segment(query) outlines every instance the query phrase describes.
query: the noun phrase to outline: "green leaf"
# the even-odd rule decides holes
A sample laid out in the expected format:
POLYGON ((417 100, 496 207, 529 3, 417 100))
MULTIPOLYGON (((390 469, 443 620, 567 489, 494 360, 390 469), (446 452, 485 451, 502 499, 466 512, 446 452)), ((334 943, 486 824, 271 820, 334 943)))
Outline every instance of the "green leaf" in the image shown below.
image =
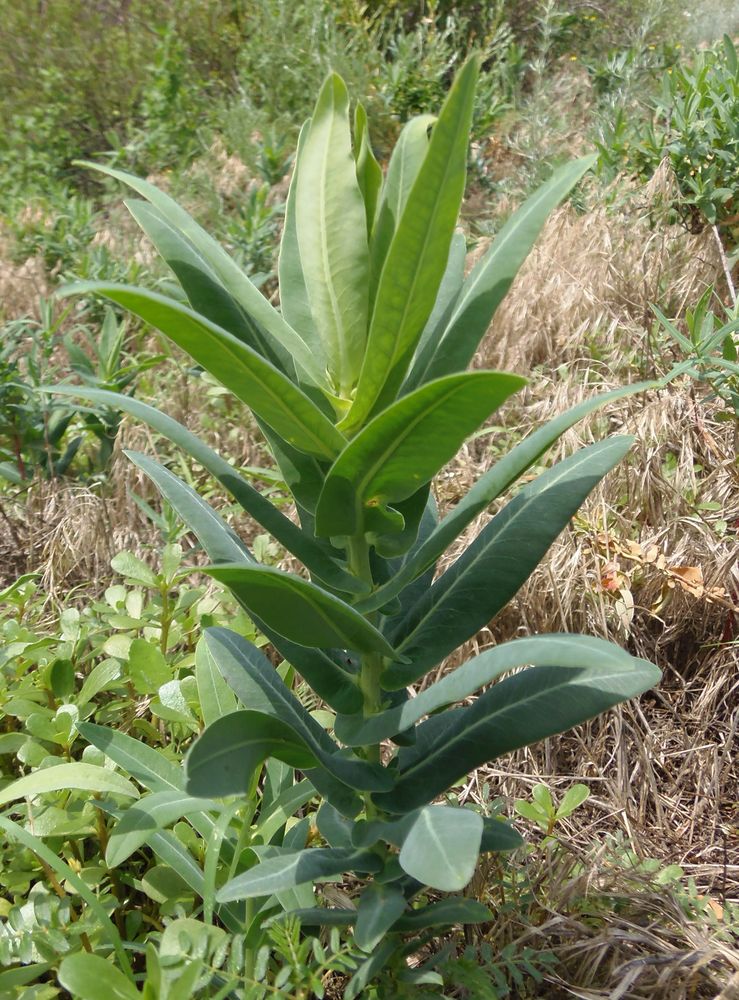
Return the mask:
POLYGON ((128 674, 136 692, 144 695, 156 693, 161 686, 172 679, 172 671, 159 647, 154 645, 146 639, 136 638, 130 644, 128 656, 128 674))
MULTIPOLYGON (((312 574, 336 589, 351 593, 361 593, 364 586, 327 554, 324 548, 296 525, 256 490, 226 461, 181 425, 156 409, 129 397, 98 390, 82 390, 79 394, 87 398, 92 398, 131 413, 164 435, 188 453, 224 486, 245 510, 281 544, 301 561, 312 574)), ((146 459, 151 470, 163 468, 151 459, 146 459)), ((61 386, 53 391, 63 391, 61 386)))
POLYGON ((354 130, 354 142, 357 180, 365 207, 366 222, 368 237, 372 234, 379 195, 382 188, 383 178, 382 170, 374 156, 370 140, 366 111, 362 103, 358 102, 355 109, 354 130))
POLYGON ((231 589, 247 609, 288 639, 304 645, 328 648, 345 648, 365 653, 378 652, 390 658, 395 658, 395 652, 377 629, 345 602, 300 577, 271 567, 233 564, 205 567, 203 571, 231 589))
POLYGON ((86 282, 67 287, 58 294, 65 295, 93 292, 101 294, 124 307, 165 334, 291 444, 308 453, 331 459, 339 453, 345 442, 336 427, 311 400, 280 371, 239 339, 190 309, 157 293, 129 286, 98 282, 86 282))
POLYGON ((78 790, 119 795, 131 798, 137 798, 139 794, 133 785, 124 777, 106 768, 84 763, 64 763, 32 772, 5 786, 0 792, 0 806, 21 798, 34 797, 46 793, 70 790, 78 790))
POLYGON ((319 385, 325 385, 324 374, 316 363, 310 346, 281 316, 217 242, 184 211, 174 200, 147 181, 113 168, 84 161, 82 165, 111 176, 129 186, 153 205, 167 222, 182 234, 213 269, 228 292, 239 304, 247 315, 257 323, 294 358, 301 368, 319 385))
POLYGON ((658 386, 658 382, 644 382, 625 387, 591 398, 560 415, 530 435, 510 451, 474 484, 472 488, 409 556, 388 581, 368 597, 356 602, 355 607, 365 613, 382 607, 436 562, 439 557, 474 519, 480 513, 518 479, 563 433, 577 422, 607 403, 658 386))
POLYGON ((246 546, 236 534, 200 495, 171 472, 149 457, 139 453, 127 451, 126 456, 153 481, 162 495, 199 539, 210 558, 218 560, 255 562, 246 546))
POLYGON ((58 977, 61 984, 75 1000, 140 1000, 141 994, 125 975, 108 961, 96 955, 82 952, 65 957, 59 968, 58 977))
POLYGON ((470 372, 449 377, 429 384, 397 401, 372 420, 347 446, 331 467, 316 509, 316 533, 325 536, 354 535, 362 531, 368 510, 405 500, 418 492, 454 455, 467 437, 510 395, 526 383, 520 376, 494 372, 470 372))
MULTIPOLYGON (((239 635, 225 628, 215 627, 207 629, 203 640, 224 678, 246 709, 271 715, 290 727, 302 740, 324 769, 349 787, 364 789, 390 788, 392 784, 390 773, 375 765, 338 753, 338 748, 322 726, 314 719, 284 683, 272 665, 254 645, 239 635)), ((307 775, 314 782, 314 771, 307 775)))
POLYGON ((236 337, 282 370, 294 374, 294 367, 290 359, 285 357, 283 352, 266 338, 258 326, 243 310, 224 287, 215 271, 189 241, 176 229, 169 224, 161 212, 144 201, 130 200, 124 203, 133 217, 177 276, 193 310, 236 337))
POLYGON ((316 330, 308 296, 298 242, 296 215, 296 198, 298 170, 303 156, 310 122, 306 122, 300 132, 295 159, 295 163, 286 201, 283 231, 279 249, 278 276, 282 314, 293 329, 301 331, 301 335, 314 353, 316 367, 322 371, 326 370, 326 357, 323 343, 316 330))
POLYGON ((385 672, 383 683, 390 688, 405 687, 489 622, 517 592, 594 487, 631 447, 632 438, 621 436, 584 448, 562 461, 530 483, 487 524, 460 557, 433 585, 408 613, 397 629, 394 639, 400 652, 409 658, 409 663, 391 665, 385 672))
POLYGON ((382 863, 378 856, 369 852, 356 851, 349 849, 318 848, 298 851, 287 851, 263 861, 225 884, 216 896, 220 902, 266 896, 304 884, 318 881, 348 872, 374 873, 380 870, 382 863))
POLYGON ((447 263, 449 248, 465 187, 468 142, 478 64, 473 56, 457 75, 434 128, 428 150, 409 195, 383 265, 371 320, 365 355, 353 406, 340 427, 351 434, 359 428, 374 409, 393 398, 405 375, 407 367, 432 310, 447 263))
POLYGON ((387 254, 411 191, 428 151, 431 128, 437 119, 434 115, 424 114, 413 118, 404 125, 390 157, 387 174, 377 209, 377 218, 372 234, 370 253, 370 303, 374 304, 378 285, 387 254))
POLYGON ((129 806, 114 827, 106 848, 105 857, 106 864, 110 868, 118 867, 143 845, 150 841, 151 834, 163 829, 190 813, 208 810, 218 810, 218 805, 210 799, 183 796, 180 790, 170 790, 147 795, 138 800, 135 805, 129 806))
POLYGON ((204 724, 207 726, 219 719, 237 710, 237 704, 235 696, 223 679, 212 654, 205 641, 205 637, 201 636, 196 646, 195 667, 195 674, 201 711, 204 724))
POLYGON ((352 151, 346 86, 337 74, 330 74, 320 91, 298 165, 296 196, 297 235, 304 278, 314 322, 323 344, 333 387, 341 397, 348 399, 356 383, 364 352, 367 332, 369 260, 365 208, 357 179, 352 151))
POLYGON ((432 360, 425 371, 414 372, 415 385, 467 367, 489 325, 496 310, 512 283, 521 265, 531 250, 550 213, 598 159, 594 154, 563 166, 519 208, 503 227, 490 248, 473 269, 464 284, 432 360))
POLYGON ((406 932, 417 931, 437 926, 448 927, 455 924, 465 924, 478 923, 493 920, 493 913, 481 903, 474 899, 463 897, 450 897, 430 904, 415 910, 403 916, 395 926, 396 930, 406 932))
POLYGON ((156 588, 158 584, 157 578, 153 571, 140 559, 128 551, 121 551, 114 556, 111 561, 111 566, 113 570, 121 575, 128 581, 148 587, 156 588))
POLYGON ((77 724, 77 730, 84 739, 103 752, 115 763, 152 792, 184 789, 184 774, 180 766, 169 759, 160 751, 123 733, 88 722, 77 724))
POLYGON ((466 240, 463 233, 455 232, 451 241, 447 266, 441 281, 435 304, 419 342, 410 370, 402 388, 401 396, 418 387, 422 380, 420 376, 427 368, 435 352, 448 323, 464 282, 466 259, 466 240))
POLYGON ((190 748, 185 761, 186 777, 186 789, 193 795, 221 797, 246 794, 249 790, 254 772, 266 759, 273 757, 303 771, 316 765, 316 758, 306 747, 305 743, 292 728, 279 719, 254 711, 238 711, 217 720, 207 727, 190 748))
POLYGON ((365 952, 371 952, 384 937, 387 932, 403 914, 407 907, 407 903, 402 891, 395 886, 372 883, 364 889, 359 901, 354 938, 356 944, 365 952))
POLYGON ((473 876, 479 855, 483 826, 482 817, 471 810, 431 805, 421 810, 404 841, 399 857, 400 864, 404 871, 421 883, 446 892, 459 891, 467 885, 473 876))
MULTIPOLYGON (((196 534, 210 558, 218 561, 252 560, 251 555, 241 541, 219 516, 197 493, 171 473, 144 456, 127 453, 129 457, 142 467, 154 480, 168 501, 196 534)), ((321 698, 338 711, 356 711, 361 704, 362 696, 352 677, 337 663, 332 654, 290 641, 277 633, 251 611, 256 627, 266 635, 277 649, 306 679, 321 698)))
POLYGON ((618 664, 579 668, 557 667, 533 667, 495 684, 470 707, 453 710, 431 719, 419 727, 417 746, 400 752, 400 776, 394 790, 372 796, 380 809, 401 814, 430 801, 476 767, 584 722, 620 702, 636 696, 654 685, 661 678, 659 669, 646 661, 630 658, 618 664), (432 731, 431 741, 425 741, 423 732, 429 726, 432 731), (436 719, 443 720, 437 732, 436 719), (447 713, 450 719, 443 725, 447 713))
POLYGON ((338 715, 335 724, 336 737, 346 745, 361 746, 378 743, 408 729, 424 718, 445 707, 461 702, 508 671, 527 665, 582 668, 598 664, 603 666, 627 664, 631 657, 619 647, 600 638, 574 634, 545 634, 514 640, 489 649, 474 657, 426 688, 415 697, 366 719, 359 714, 350 716, 338 715))
POLYGON ((506 852, 514 850, 524 845, 524 840, 516 830, 506 822, 493 817, 487 817, 483 819, 484 825, 480 848, 480 853, 491 852, 506 852))
POLYGON ((587 785, 581 783, 577 783, 568 789, 556 810, 556 814, 557 818, 563 818, 570 815, 589 798, 590 792, 587 785))

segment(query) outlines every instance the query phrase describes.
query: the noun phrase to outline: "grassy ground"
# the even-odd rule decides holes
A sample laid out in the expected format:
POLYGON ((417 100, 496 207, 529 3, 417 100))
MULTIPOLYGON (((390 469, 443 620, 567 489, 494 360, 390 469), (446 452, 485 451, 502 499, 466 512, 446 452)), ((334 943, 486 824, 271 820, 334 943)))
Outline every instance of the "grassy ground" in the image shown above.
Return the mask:
MULTIPOLYGON (((607 636, 661 666, 665 677, 659 689, 593 723, 477 772, 458 793, 460 801, 499 802, 507 816, 542 783, 558 801, 575 782, 588 787, 588 800, 547 833, 521 815, 516 823, 535 845, 521 856, 477 873, 473 890, 496 911, 496 922, 462 943, 453 988, 459 997, 733 998, 739 988, 739 771, 737 767, 737 662, 739 619, 737 422, 705 384, 683 375, 665 387, 620 401, 564 437, 554 458, 610 429, 635 435, 633 451, 594 494, 511 605, 473 640, 476 651, 519 634, 564 630, 607 636)), ((101 95, 89 130, 80 124, 106 61, 100 52, 73 84, 83 112, 67 112, 52 95, 62 56, 49 66, 49 79, 29 75, 0 106, 6 125, 0 156, 12 182, 0 200, 0 315, 20 357, 50 324, 38 303, 70 276, 114 275, 154 284, 166 280, 111 187, 95 188, 70 159, 114 148, 113 162, 151 175, 180 198, 274 294, 274 258, 296 132, 326 67, 337 64, 376 115, 378 151, 387 147, 404 116, 435 107, 462 48, 476 42, 488 53, 463 222, 473 261, 509 214, 558 162, 591 148, 618 109, 641 119, 663 73, 727 30, 739 30, 739 11, 724 6, 620 3, 607 16, 594 4, 507 5, 485 18, 474 4, 466 16, 414 16, 409 4, 374 19, 355 5, 291 4, 262 0, 248 16, 236 5, 185 4, 181 16, 134 40, 103 3, 98 13, 131 70, 128 91, 101 95), (42 121, 55 141, 31 150, 25 140, 42 121), (223 44, 204 44, 210 30, 223 44)), ((732 305, 731 230, 704 224, 691 233, 670 208, 684 196, 668 163, 645 178, 628 164, 622 173, 601 167, 553 217, 499 311, 474 364, 526 372, 531 384, 450 466, 439 483, 438 504, 448 509, 506 445, 586 396, 626 383, 665 375, 680 356, 653 316, 652 303, 680 324, 709 284, 715 286, 714 309, 732 305)), ((86 438, 68 476, 32 475, 1 493, 0 528, 3 586, 27 571, 40 574, 28 627, 54 632, 59 608, 87 603, 111 585, 110 558, 125 548, 155 562, 165 539, 193 545, 159 509, 152 489, 121 453, 124 448, 165 451, 162 441, 124 419, 105 467, 92 468, 93 444, 86 438)), ((214 385, 204 392, 180 358, 175 366, 155 366, 138 377, 137 396, 159 402, 243 467, 269 469, 270 459, 256 431, 214 385)), ((130 328, 125 356, 139 358, 162 349, 147 330, 130 328)), ((58 328, 80 343, 83 330, 98 331, 101 316, 69 314, 58 328)), ((70 364, 62 342, 54 337, 44 362, 49 381, 70 364)), ((52 55, 66 30, 51 6, 41 27, 52 55)), ((28 38, 30 5, 18 4, 7 38, 28 38)), ((19 57, 12 44, 2 43, 0 81, 8 80, 19 57)), ((251 524, 235 524, 253 542, 258 532, 251 524)), ((132 5, 137 19, 152 15, 144 3, 132 5)), ((264 559, 281 558, 262 538, 264 559)), ((6 618, 24 617, 10 601, 6 618)), ((7 902, 20 896, 5 884, 7 902)))

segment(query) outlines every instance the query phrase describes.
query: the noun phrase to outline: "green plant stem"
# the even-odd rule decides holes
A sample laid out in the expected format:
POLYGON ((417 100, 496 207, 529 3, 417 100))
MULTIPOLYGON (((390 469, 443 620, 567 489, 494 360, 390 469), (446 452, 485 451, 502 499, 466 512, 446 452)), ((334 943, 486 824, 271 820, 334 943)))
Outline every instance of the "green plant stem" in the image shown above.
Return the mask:
MULTIPOLYGON (((359 685, 363 698, 363 714, 366 719, 376 714, 381 710, 381 689, 380 678, 383 667, 382 655, 376 653, 362 655, 360 670, 359 685)), ((374 583, 370 561, 370 547, 363 535, 349 538, 348 551, 349 568, 356 578, 372 586, 374 583)), ((379 743, 362 748, 367 760, 379 763, 381 758, 379 743)), ((364 616, 373 624, 377 625, 378 612, 373 612, 364 616)), ((368 815, 373 808, 367 796, 367 805, 368 815)))

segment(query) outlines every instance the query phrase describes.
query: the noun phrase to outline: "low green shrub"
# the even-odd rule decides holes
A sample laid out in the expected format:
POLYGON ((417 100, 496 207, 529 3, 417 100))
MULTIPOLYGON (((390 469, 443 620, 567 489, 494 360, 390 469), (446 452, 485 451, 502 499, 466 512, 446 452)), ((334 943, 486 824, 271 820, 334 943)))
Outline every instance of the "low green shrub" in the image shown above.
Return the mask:
POLYGON ((680 217, 692 230, 707 224, 724 225, 727 241, 736 245, 737 191, 739 187, 739 62, 734 45, 727 34, 719 45, 696 54, 692 63, 685 61, 668 68, 663 77, 661 92, 651 106, 651 120, 647 122, 622 110, 610 123, 604 123, 599 144, 601 168, 607 178, 624 169, 644 180, 651 176, 664 158, 668 159, 676 177, 680 196, 673 206, 680 217))

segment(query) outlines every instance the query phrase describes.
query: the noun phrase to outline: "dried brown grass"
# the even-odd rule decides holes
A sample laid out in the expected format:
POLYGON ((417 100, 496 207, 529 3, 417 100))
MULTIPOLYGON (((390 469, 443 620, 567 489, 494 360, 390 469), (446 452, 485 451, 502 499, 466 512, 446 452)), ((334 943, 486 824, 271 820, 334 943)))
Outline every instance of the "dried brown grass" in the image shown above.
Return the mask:
MULTIPOLYGON (((538 364, 556 366, 582 356, 583 346, 598 344, 607 358, 622 359, 624 348, 645 357, 648 353, 647 332, 655 320, 649 304, 656 303, 669 315, 679 315, 702 294, 707 284, 721 280, 721 265, 710 230, 691 235, 682 226, 666 224, 666 213, 674 193, 674 180, 666 160, 646 186, 623 200, 618 211, 605 203, 581 215, 568 204, 554 212, 497 313, 477 362, 481 365, 528 372, 538 364)), ((477 256, 487 248, 484 240, 476 251, 477 256)))

